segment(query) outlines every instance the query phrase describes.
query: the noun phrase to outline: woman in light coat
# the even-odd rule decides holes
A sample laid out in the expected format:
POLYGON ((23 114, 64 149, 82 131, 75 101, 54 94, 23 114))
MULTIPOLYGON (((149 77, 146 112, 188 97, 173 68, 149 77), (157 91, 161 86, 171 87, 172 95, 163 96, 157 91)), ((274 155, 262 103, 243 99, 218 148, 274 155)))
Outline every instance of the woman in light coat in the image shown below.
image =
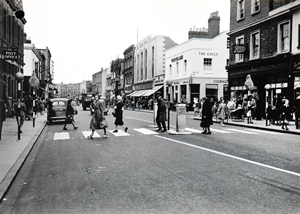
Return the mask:
POLYGON ((104 137, 107 137, 106 127, 107 127, 105 123, 103 122, 105 119, 104 115, 105 105, 105 101, 102 99, 100 99, 99 95, 96 95, 93 102, 92 106, 94 110, 94 113, 91 119, 90 124, 90 129, 92 129, 92 132, 90 136, 88 136, 88 139, 91 140, 93 139, 93 136, 96 129, 103 129, 104 133, 104 137))

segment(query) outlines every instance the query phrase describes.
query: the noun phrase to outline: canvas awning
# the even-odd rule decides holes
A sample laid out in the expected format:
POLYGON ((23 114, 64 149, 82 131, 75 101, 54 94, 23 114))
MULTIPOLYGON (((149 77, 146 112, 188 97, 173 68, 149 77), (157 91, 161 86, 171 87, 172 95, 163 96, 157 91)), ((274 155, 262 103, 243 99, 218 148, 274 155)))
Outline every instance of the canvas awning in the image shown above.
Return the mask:
POLYGON ((132 96, 138 92, 139 91, 135 91, 131 93, 125 96, 132 96))
POLYGON ((153 89, 147 90, 146 91, 142 96, 149 96, 161 89, 163 86, 164 85, 159 85, 161 86, 155 86, 153 89))
POLYGON ((134 97, 139 97, 143 95, 146 91, 147 90, 139 90, 141 91, 136 91, 138 92, 134 94, 130 96, 134 97))

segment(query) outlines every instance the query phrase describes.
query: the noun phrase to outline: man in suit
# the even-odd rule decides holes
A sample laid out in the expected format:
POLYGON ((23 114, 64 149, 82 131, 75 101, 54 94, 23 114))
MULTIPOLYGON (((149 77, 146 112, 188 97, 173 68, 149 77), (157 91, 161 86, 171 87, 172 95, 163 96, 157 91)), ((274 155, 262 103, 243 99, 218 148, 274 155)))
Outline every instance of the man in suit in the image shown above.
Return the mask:
POLYGON ((168 131, 167 130, 165 121, 167 120, 166 111, 166 105, 164 100, 161 96, 161 92, 158 91, 156 94, 156 96, 158 104, 157 114, 156 118, 156 122, 158 127, 157 131, 164 132, 168 131))

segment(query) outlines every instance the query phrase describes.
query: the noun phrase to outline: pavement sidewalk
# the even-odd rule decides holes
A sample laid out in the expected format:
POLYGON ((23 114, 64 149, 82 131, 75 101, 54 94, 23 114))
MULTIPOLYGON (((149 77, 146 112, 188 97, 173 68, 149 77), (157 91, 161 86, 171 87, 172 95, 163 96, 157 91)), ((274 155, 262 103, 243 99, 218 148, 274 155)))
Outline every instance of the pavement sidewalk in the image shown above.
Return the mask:
MULTIPOLYGON (((18 140, 17 128, 17 124, 16 119, 12 118, 8 118, 3 122, 2 137, 0 144, 0 203, 4 198, 6 193, 18 172, 24 162, 29 154, 39 136, 43 130, 46 124, 46 113, 43 115, 38 114, 35 121, 35 127, 33 127, 33 121, 25 121, 22 130, 21 138, 22 139, 18 140)), ((246 120, 242 122, 233 121, 229 119, 225 126, 231 125, 248 127, 278 132, 294 134, 300 134, 300 129, 296 129, 294 121, 291 121, 289 125, 289 131, 283 130, 282 131, 281 126, 274 125, 266 126, 265 120, 253 120, 253 124, 248 124, 246 120)), ((201 117, 193 117, 193 112, 187 112, 185 117, 190 117, 195 120, 201 120, 201 117)), ((133 111, 141 111, 151 113, 153 113, 153 110, 136 109, 133 111)), ((176 112, 171 112, 172 114, 176 114, 176 112)), ((133 109, 126 109, 129 110, 133 109)))
POLYGON ((6 193, 18 172, 24 162, 29 154, 35 143, 40 134, 45 127, 47 114, 45 112, 42 116, 38 113, 35 120, 35 125, 33 128, 33 120, 28 121, 24 121, 20 138, 18 141, 18 133, 17 122, 15 118, 7 118, 3 123, 2 134, 0 144, 0 203, 4 198, 6 193))

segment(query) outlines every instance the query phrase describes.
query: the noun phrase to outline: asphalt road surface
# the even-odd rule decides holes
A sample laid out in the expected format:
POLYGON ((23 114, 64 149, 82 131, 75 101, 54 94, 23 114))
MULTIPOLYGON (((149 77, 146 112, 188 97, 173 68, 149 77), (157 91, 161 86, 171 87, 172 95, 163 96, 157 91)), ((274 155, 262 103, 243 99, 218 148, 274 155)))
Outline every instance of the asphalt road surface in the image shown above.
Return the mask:
MULTIPOLYGON (((5 198, 0 205, 0 213, 30 213, 34 214, 79 213, 131 213, 135 214, 146 213, 185 213, 189 214, 196 213, 300 213, 300 170, 299 166, 300 148, 299 136, 274 132, 226 125, 222 127, 219 123, 212 126, 212 135, 203 135, 199 126, 200 121, 192 120, 187 114, 186 119, 186 129, 194 134, 188 135, 171 135, 167 133, 159 133, 155 131, 152 113, 133 111, 124 111, 124 124, 130 128, 126 134, 121 127, 118 133, 113 133, 114 125, 114 119, 110 112, 107 117, 109 125, 107 138, 103 138, 103 130, 97 130, 97 137, 92 140, 85 138, 90 134, 89 125, 91 117, 89 111, 79 110, 79 114, 75 118, 79 130, 73 130, 70 124, 67 131, 62 130, 63 124, 48 125, 44 130, 5 198)), ((175 113, 171 112, 171 127, 173 130, 176 123, 175 113)))

